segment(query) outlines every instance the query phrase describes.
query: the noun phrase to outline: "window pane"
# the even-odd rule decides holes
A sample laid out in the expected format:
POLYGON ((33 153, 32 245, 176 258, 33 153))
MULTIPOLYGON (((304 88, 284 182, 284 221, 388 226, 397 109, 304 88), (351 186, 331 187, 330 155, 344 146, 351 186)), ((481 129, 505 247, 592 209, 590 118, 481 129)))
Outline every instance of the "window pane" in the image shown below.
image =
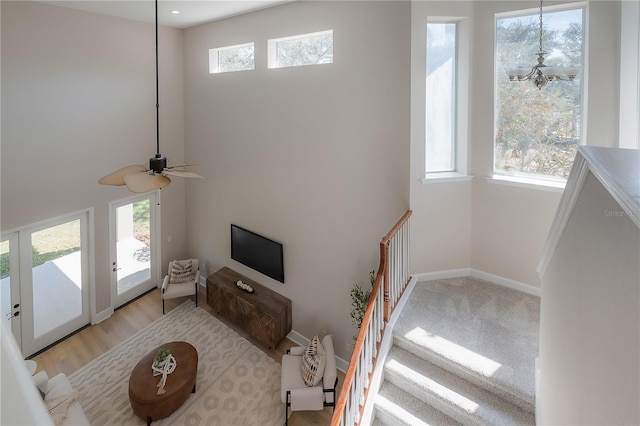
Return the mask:
POLYGON ((82 273, 81 250, 81 223, 79 219, 31 233, 32 251, 32 266, 34 326, 34 339, 82 314, 82 273))
MULTIPOLYGON (((551 81, 541 89, 536 89, 530 81, 510 81, 504 70, 513 67, 532 67, 537 61, 537 52, 539 48, 539 13, 533 15, 496 19, 496 118, 494 161, 494 172, 499 174, 534 175, 556 178, 567 178, 578 146, 581 141, 582 113, 582 72, 572 81, 551 81)), ((583 66, 583 8, 543 14, 543 50, 547 51, 545 66, 583 66)))
POLYGON ((269 65, 270 68, 288 67, 305 65, 324 64, 333 63, 333 30, 278 39, 269 40, 270 55, 273 55, 269 65))
POLYGON ((117 292, 118 296, 147 281, 151 278, 151 263, 150 198, 145 199, 118 207, 116 211, 117 241, 116 245, 117 259, 117 292))
POLYGON ((254 43, 249 43, 247 44, 210 49, 210 73, 217 73, 250 70, 255 69, 254 60, 254 43))
POLYGON ((0 242, 0 312, 2 316, 2 321, 10 317, 12 312, 11 295, 10 259, 10 243, 8 239, 4 241, 0 242))
POLYGON ((427 23, 426 62, 426 127, 425 131, 426 147, 426 173, 455 171, 455 131, 456 67, 456 23, 427 23))

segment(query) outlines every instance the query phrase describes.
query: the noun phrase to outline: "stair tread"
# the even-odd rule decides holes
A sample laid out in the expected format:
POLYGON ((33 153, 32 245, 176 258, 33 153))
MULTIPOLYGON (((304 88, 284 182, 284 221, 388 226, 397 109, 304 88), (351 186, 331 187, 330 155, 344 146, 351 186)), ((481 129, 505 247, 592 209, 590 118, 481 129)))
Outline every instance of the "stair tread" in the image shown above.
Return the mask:
POLYGON ((387 424, 396 425, 402 424, 414 426, 439 425, 456 426, 461 424, 432 407, 392 384, 386 381, 381 387, 376 398, 375 404, 376 414, 374 425, 383 425, 387 424))
POLYGON ((389 382, 404 390, 409 390, 416 397, 464 423, 497 424, 514 425, 535 424, 535 416, 486 390, 474 385, 466 380, 429 362, 424 360, 404 349, 394 345, 386 358, 385 367, 385 384, 389 382))
POLYGON ((413 291, 394 328, 394 343, 448 370, 462 374, 478 386, 488 382, 488 389, 501 391, 522 401, 519 405, 532 412, 535 401, 535 358, 538 354, 539 312, 539 298, 469 277, 419 282, 413 291))

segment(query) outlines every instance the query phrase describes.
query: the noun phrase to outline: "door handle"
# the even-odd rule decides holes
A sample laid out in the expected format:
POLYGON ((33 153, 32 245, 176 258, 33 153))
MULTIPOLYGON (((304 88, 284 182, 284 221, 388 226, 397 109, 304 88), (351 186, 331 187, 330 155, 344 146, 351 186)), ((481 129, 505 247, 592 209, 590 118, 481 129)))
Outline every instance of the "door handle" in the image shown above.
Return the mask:
POLYGON ((11 320, 11 319, 20 315, 20 311, 17 311, 12 314, 13 313, 6 313, 5 316, 6 320, 11 320))
POLYGON ((121 269, 122 268, 114 267, 113 270, 114 272, 121 269))

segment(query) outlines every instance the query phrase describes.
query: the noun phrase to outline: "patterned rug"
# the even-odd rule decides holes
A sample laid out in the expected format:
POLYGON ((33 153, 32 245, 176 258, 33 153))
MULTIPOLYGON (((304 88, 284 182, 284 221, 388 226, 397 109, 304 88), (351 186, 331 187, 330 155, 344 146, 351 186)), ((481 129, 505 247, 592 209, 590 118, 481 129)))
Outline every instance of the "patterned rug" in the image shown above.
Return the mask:
POLYGON ((195 306, 192 301, 187 301, 117 346, 69 376, 72 386, 80 393, 80 402, 92 425, 145 425, 146 421, 135 416, 131 409, 128 396, 128 383, 131 372, 137 363, 147 352, 164 343, 172 341, 186 341, 194 346, 198 353, 198 370, 196 382, 196 393, 191 395, 184 405, 169 417, 153 422, 154 425, 282 425, 284 421, 284 406, 280 400, 280 386, 281 366, 266 354, 204 310, 195 306))

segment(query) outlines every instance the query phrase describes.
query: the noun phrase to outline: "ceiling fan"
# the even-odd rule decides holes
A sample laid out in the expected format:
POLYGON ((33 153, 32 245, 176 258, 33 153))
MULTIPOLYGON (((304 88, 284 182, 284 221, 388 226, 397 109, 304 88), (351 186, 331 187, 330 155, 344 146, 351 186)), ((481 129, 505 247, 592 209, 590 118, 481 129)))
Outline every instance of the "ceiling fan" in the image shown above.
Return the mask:
POLYGON ((97 180, 99 184, 119 186, 126 185, 131 192, 141 193, 163 188, 169 185, 172 182, 169 176, 191 178, 204 178, 196 173, 182 170, 190 164, 182 164, 171 167, 167 166, 167 159, 160 154, 159 141, 159 94, 158 61, 158 0, 155 0, 155 55, 156 77, 156 148, 157 148, 155 156, 149 159, 149 167, 141 165, 133 165, 127 166, 97 180))

